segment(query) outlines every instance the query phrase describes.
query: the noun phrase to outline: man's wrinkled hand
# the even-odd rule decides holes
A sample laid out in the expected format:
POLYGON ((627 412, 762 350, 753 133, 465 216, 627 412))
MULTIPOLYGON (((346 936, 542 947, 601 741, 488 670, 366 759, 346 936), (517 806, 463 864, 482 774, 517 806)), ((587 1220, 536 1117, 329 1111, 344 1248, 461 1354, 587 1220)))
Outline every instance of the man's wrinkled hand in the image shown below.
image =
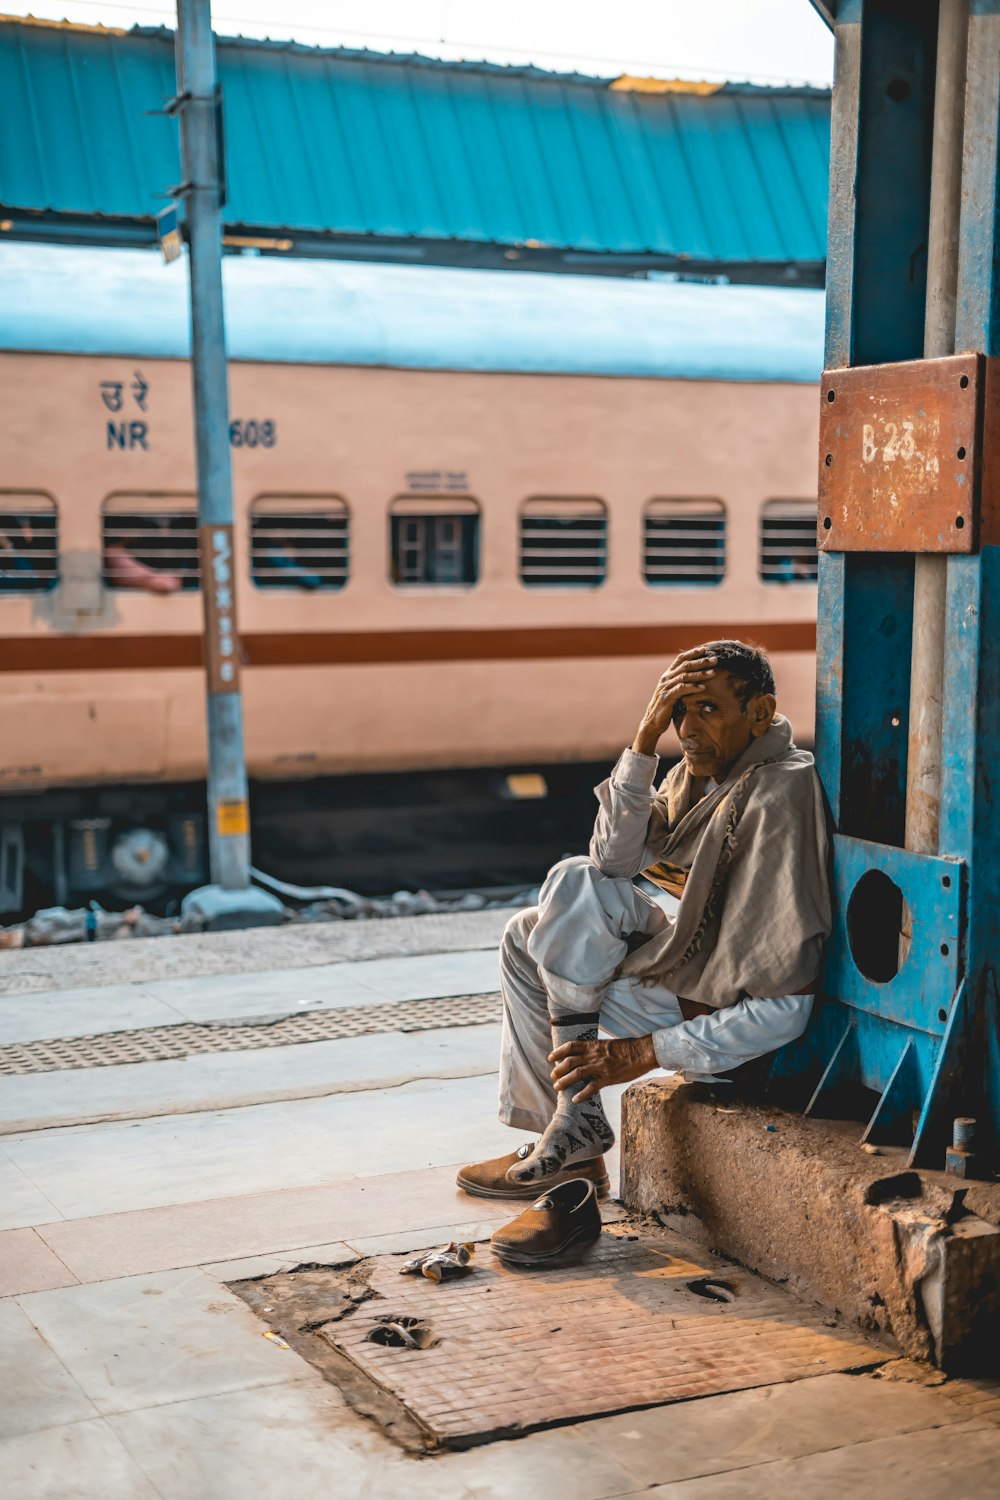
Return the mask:
POLYGON ((715 674, 718 659, 713 655, 702 655, 704 648, 698 647, 680 654, 661 676, 641 722, 632 749, 643 754, 654 754, 660 739, 670 726, 677 704, 686 696, 697 693, 715 674))
POLYGON ((548 1061, 553 1064, 550 1076, 559 1092, 585 1085, 572 1097, 575 1103, 585 1102, 604 1087, 633 1081, 658 1066, 651 1035, 636 1038, 588 1041, 572 1041, 563 1044, 549 1054, 548 1061))

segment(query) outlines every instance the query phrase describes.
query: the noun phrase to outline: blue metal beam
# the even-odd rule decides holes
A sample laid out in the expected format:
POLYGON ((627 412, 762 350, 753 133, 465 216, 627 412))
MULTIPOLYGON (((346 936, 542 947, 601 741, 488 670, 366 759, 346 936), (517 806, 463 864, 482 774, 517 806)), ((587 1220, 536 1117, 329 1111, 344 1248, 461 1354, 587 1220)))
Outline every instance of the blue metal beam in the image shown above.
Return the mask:
MULTIPOLYGON (((904 1139, 912 1161, 941 1166, 950 1118, 960 1114, 980 1117, 980 1145, 1000 1155, 1000 1009, 996 971, 1000 956, 1000 621, 1000 547, 985 545, 970 554, 948 556, 940 857, 903 850, 914 552, 846 552, 821 554, 818 641, 817 762, 838 830, 834 840, 835 928, 828 949, 823 998, 807 1036, 776 1059, 774 1078, 795 1081, 813 1110, 826 1109, 839 1089, 866 1090, 870 1101, 866 1137, 904 1139)), ((922 357, 924 328, 938 0, 840 0, 828 18, 835 20, 837 75, 833 105, 826 349, 828 368, 889 365, 922 357)), ((966 96, 956 350, 1000 355, 1000 0, 972 0, 966 96)), ((1000 457, 1000 372, 987 372, 980 450, 1000 457)), ((900 494, 906 513, 919 511, 924 495, 900 494)), ((872 370, 872 381, 892 381, 892 370, 872 370)), ((997 507, 1000 497, 984 492, 981 505, 997 507)))

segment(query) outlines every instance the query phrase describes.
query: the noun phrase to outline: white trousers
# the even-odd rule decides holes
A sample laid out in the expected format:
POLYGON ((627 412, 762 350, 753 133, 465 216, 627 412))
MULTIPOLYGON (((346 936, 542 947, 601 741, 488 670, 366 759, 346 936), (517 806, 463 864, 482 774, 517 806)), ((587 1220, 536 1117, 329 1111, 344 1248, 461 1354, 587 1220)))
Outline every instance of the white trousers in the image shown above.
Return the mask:
POLYGON ((500 971, 504 1013, 500 1071, 500 1119, 515 1128, 542 1131, 553 1115, 557 1095, 549 1077, 551 1042, 550 1016, 600 1010, 600 1028, 614 1037, 652 1035, 659 1067, 692 1080, 706 1080, 783 1046, 804 1032, 812 1009, 812 995, 749 999, 685 1022, 674 991, 616 975, 618 967, 637 940, 654 936, 668 921, 661 907, 626 879, 606 876, 585 856, 557 863, 540 889, 539 905, 519 912, 507 923, 500 945, 500 971))

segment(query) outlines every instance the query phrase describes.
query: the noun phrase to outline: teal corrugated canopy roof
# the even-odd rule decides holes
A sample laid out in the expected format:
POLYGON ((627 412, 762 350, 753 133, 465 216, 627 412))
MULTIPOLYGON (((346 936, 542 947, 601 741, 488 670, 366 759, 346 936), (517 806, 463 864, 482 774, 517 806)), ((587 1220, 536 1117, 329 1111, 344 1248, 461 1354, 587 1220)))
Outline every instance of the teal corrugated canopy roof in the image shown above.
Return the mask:
MULTIPOLYGON (((624 271, 663 266, 722 272, 744 280, 820 280, 825 253, 829 102, 827 91, 726 85, 703 92, 616 80, 267 42, 219 39, 218 62, 225 103, 228 184, 227 233, 286 241, 299 253, 362 255, 452 264, 624 271)), ((16 235, 142 243, 180 174, 176 123, 158 111, 175 91, 172 32, 140 29, 124 32, 8 20, 0 24, 0 212, 16 235)))

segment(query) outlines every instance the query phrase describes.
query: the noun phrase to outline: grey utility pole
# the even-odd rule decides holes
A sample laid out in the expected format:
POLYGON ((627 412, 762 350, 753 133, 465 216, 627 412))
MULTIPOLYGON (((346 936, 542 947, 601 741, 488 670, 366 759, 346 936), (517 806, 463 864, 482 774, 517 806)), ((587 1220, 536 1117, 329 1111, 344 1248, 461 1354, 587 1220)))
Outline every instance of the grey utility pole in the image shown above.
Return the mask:
POLYGON ((208 836, 212 885, 188 898, 214 927, 280 919, 280 904, 250 886, 250 836, 237 627, 228 388, 222 285, 222 129, 210 0, 178 0, 175 51, 178 94, 173 107, 179 117, 185 217, 188 237, 192 334, 192 373, 198 491, 199 544, 204 612, 204 653, 207 695, 208 761, 208 836))

